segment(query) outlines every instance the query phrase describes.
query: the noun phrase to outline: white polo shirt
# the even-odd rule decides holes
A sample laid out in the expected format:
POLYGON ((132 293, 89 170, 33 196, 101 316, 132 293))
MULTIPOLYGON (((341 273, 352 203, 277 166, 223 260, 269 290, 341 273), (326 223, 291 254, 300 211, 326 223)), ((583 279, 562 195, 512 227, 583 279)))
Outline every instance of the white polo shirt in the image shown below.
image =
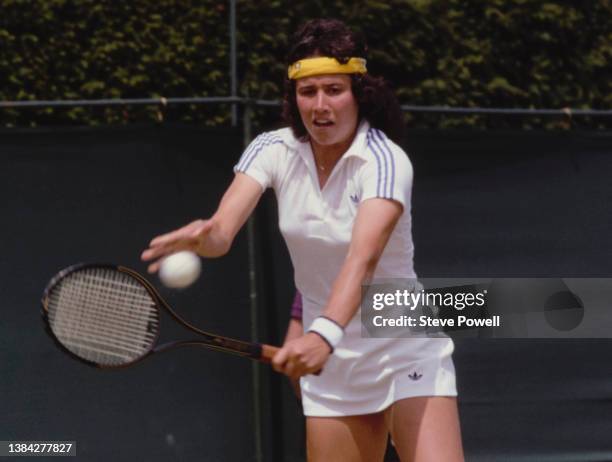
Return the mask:
MULTIPOLYGON (((373 279, 415 278, 411 226, 411 196, 413 169, 407 155, 381 131, 372 127, 363 120, 349 149, 336 164, 323 188, 319 186, 318 176, 310 143, 297 140, 289 128, 263 133, 248 146, 234 170, 248 175, 258 181, 264 190, 271 186, 278 200, 279 226, 287 244, 295 272, 295 283, 303 297, 303 323, 307 328, 316 316, 320 315, 331 293, 332 286, 344 262, 350 244, 353 225, 360 203, 371 198, 384 198, 398 201, 405 208, 379 260, 373 279)), ((432 339, 408 339, 420 343, 420 355, 406 355, 406 339, 361 339, 360 317, 358 312, 346 327, 345 335, 320 376, 308 376, 301 378, 305 415, 347 415, 375 412, 383 405, 390 405, 397 397, 397 393, 388 391, 389 383, 382 383, 380 389, 371 394, 380 371, 369 363, 378 359, 369 357, 372 351, 398 350, 384 363, 393 362, 402 370, 402 362, 422 359, 422 355, 439 357, 449 354, 448 339, 427 345, 432 339), (348 370, 357 373, 359 377, 347 377, 348 370), (358 372, 363 367, 372 371, 364 375, 358 372), (351 403, 350 395, 360 404, 351 403)), ((440 394, 429 390, 421 394, 440 394)))
POLYGON ((411 227, 410 200, 413 172, 411 164, 405 153, 379 130, 373 129, 364 121, 360 125, 352 145, 336 164, 323 188, 320 187, 310 143, 297 141, 288 128, 262 134, 255 139, 244 153, 235 170, 248 174, 259 182, 263 189, 274 188, 278 203, 280 229, 286 241, 294 265, 296 285, 304 297, 324 306, 329 297, 332 285, 343 263, 349 247, 353 225, 359 204, 365 200, 376 197, 392 199, 402 203, 404 211, 386 247, 377 267, 374 278, 414 278, 411 227))

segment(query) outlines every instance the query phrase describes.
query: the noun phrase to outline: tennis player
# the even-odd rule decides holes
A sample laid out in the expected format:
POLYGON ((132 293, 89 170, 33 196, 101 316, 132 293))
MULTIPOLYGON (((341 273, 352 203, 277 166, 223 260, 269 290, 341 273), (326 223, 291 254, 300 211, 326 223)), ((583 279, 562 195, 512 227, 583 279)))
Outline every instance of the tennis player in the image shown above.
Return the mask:
MULTIPOLYGON (((272 187, 277 195, 280 229, 287 243, 294 268, 296 286, 302 295, 304 334, 285 343, 273 360, 273 368, 291 377, 300 377, 303 410, 306 418, 308 460, 313 461, 382 461, 389 432, 402 461, 463 461, 457 405, 452 341, 448 338, 362 339, 358 313, 362 284, 374 278, 414 278, 411 227, 411 193, 413 173, 409 159, 396 143, 402 123, 398 102, 382 80, 367 74, 365 41, 337 20, 316 20, 306 23, 296 34, 289 56, 284 115, 290 127, 261 134, 248 147, 235 167, 236 175, 213 216, 207 220, 197 220, 176 231, 154 238, 142 258, 148 262, 180 249, 191 249, 208 258, 224 255, 266 188, 272 187)), ((160 261, 152 261, 148 271, 157 271, 160 261)))

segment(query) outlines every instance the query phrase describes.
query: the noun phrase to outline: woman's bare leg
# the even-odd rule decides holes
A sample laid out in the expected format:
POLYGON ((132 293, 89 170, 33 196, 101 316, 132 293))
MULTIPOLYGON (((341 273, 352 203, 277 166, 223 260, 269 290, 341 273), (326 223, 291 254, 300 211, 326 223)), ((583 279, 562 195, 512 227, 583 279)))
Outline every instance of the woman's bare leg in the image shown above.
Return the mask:
POLYGON ((397 452, 402 462, 436 462, 440 461, 449 462, 460 462, 464 460, 456 398, 452 397, 416 397, 399 400, 386 410, 385 414, 397 452))
POLYGON ((307 439, 307 454, 309 462, 382 462, 385 454, 388 434, 388 430, 383 413, 356 416, 336 417, 307 417, 306 421, 307 439))

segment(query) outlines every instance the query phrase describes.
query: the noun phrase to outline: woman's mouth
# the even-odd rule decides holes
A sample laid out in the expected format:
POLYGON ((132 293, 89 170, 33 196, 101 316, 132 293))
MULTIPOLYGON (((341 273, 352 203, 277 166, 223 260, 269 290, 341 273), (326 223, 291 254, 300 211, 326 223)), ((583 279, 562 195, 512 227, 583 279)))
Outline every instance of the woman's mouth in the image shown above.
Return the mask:
POLYGON ((329 127, 333 125, 333 122, 329 120, 315 120, 314 119, 313 124, 315 127, 329 127))

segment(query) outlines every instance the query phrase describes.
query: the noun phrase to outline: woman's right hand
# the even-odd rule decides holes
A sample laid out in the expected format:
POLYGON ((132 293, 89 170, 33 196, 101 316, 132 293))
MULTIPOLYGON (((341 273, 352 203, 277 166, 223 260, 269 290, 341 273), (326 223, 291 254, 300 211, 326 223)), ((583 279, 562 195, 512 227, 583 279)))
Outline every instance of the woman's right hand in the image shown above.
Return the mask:
POLYGON ((147 267, 150 274, 159 270, 161 259, 169 254, 184 250, 192 251, 202 256, 212 257, 221 255, 227 252, 227 243, 222 239, 216 239, 211 235, 214 225, 213 219, 206 220, 200 219, 192 222, 178 229, 162 235, 153 238, 148 247, 141 255, 141 260, 153 262, 147 267))
POLYGON ((243 173, 237 173, 234 179, 224 195, 215 214, 209 219, 196 220, 174 231, 155 237, 141 256, 142 261, 152 261, 147 270, 151 273, 158 271, 160 264, 160 259, 169 254, 184 250, 189 250, 195 252, 201 256, 212 258, 222 256, 228 252, 236 234, 243 225, 256 205, 263 191, 261 185, 254 179, 243 173))

